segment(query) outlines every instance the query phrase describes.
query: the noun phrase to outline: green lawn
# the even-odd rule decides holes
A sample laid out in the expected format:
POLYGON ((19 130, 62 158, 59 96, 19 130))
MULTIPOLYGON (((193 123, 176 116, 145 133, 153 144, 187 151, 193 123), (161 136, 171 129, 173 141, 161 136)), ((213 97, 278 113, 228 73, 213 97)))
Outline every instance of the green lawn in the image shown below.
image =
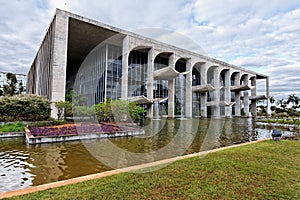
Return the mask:
POLYGON ((202 158, 196 157, 175 162, 167 167, 157 171, 143 174, 125 173, 90 181, 48 190, 13 198, 16 199, 240 199, 300 199, 300 141, 281 141, 279 142, 269 141, 249 145, 212 153, 202 158))
POLYGON ((277 119, 272 118, 268 119, 262 119, 256 120, 260 122, 271 123, 287 124, 289 124, 300 125, 300 121, 299 118, 282 119, 277 119))
POLYGON ((13 123, 8 123, 4 125, 0 125, 0 133, 3 132, 24 132, 25 130, 25 125, 21 122, 17 122, 13 123))

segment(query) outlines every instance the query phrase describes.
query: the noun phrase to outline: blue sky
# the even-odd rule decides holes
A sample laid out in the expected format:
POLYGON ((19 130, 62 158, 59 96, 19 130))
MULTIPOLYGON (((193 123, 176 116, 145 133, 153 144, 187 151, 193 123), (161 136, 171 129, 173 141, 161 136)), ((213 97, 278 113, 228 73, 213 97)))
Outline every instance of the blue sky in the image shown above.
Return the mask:
MULTIPOLYGON (((150 28, 166 29, 183 35, 201 47, 205 54, 232 64, 263 73, 270 76, 271 95, 281 99, 289 94, 295 93, 300 97, 300 0, 272 0, 268 1, 262 0, 245 1, 235 0, 180 0, 176 1, 168 0, 112 0, 108 1, 90 0, 81 1, 77 0, 13 0, 9 1, 1 0, 0 13, 0 71, 10 71, 16 73, 27 73, 42 40, 56 7, 114 26, 127 30, 150 28)), ((191 48, 183 41, 177 40, 177 44, 184 48, 191 48)), ((168 38, 163 37, 159 39, 169 42, 168 38)))

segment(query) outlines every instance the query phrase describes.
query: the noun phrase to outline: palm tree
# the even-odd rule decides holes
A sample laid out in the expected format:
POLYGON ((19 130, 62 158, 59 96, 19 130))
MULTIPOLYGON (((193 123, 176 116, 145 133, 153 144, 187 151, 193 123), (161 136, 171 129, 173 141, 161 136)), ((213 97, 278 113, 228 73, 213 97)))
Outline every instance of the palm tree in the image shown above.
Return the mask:
POLYGON ((277 101, 277 105, 278 105, 283 109, 285 109, 287 105, 287 103, 284 99, 280 99, 278 100, 277 101))
POLYGON ((294 94, 290 94, 292 95, 289 95, 287 100, 287 104, 292 103, 292 105, 293 103, 292 108, 295 109, 298 107, 299 101, 299 97, 298 97, 294 94))
POLYGON ((274 96, 271 96, 269 99, 271 106, 271 111, 275 111, 276 107, 272 105, 274 104, 276 100, 275 100, 274 96))
POLYGON ((275 103, 276 100, 275 100, 274 96, 271 96, 269 99, 271 104, 275 103))

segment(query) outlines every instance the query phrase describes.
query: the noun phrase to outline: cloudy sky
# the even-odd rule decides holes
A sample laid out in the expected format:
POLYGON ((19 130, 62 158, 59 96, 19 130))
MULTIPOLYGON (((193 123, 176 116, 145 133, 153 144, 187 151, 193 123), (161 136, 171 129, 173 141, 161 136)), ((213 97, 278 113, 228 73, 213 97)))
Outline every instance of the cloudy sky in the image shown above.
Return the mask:
MULTIPOLYGON (((207 55, 229 63, 250 69, 270 76, 271 95, 277 98, 283 98, 289 94, 294 93, 300 96, 300 0, 272 0, 268 1, 264 0, 241 1, 237 0, 147 0, 87 0, 83 1, 75 0, 0 0, 1 4, 0 11, 0 71, 19 73, 27 73, 41 42, 47 27, 57 7, 114 26, 127 30, 134 30, 148 28, 164 29, 184 35, 199 45, 207 55)), ((177 41, 182 47, 187 48, 184 42, 177 41)))

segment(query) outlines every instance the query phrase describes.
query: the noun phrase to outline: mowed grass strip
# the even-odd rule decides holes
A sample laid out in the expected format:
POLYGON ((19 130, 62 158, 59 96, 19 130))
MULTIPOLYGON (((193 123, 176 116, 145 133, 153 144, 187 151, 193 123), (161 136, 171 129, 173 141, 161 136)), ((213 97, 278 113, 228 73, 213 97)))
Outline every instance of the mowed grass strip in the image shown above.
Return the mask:
POLYGON ((125 173, 57 188, 47 190, 22 196, 15 197, 12 199, 300 199, 300 141, 266 141, 258 143, 230 149, 209 154, 203 157, 196 157, 178 161, 175 162, 162 169, 147 173, 125 173))

